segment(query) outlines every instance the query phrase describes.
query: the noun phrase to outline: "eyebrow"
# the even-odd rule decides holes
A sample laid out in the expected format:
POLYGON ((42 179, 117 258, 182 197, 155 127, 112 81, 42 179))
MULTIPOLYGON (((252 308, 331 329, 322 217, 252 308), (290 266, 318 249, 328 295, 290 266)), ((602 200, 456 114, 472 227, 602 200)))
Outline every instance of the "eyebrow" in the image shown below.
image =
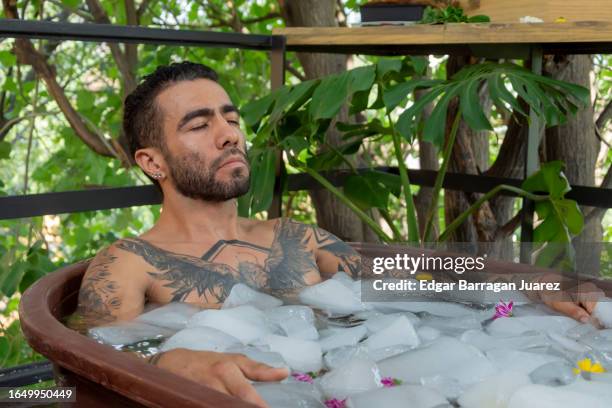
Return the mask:
MULTIPOLYGON (((214 110, 210 108, 201 108, 189 112, 182 117, 177 126, 177 130, 181 130, 188 122, 197 117, 203 117, 208 118, 214 115, 214 110)), ((231 104, 224 104, 220 109, 223 114, 226 114, 232 112, 239 114, 237 107, 231 104)))

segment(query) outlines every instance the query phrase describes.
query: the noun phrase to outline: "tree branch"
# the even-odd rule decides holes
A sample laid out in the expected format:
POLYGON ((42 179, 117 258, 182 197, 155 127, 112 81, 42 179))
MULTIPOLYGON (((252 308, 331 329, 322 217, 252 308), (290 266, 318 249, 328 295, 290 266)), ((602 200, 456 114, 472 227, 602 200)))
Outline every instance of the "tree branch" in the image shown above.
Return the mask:
POLYGON ((243 25, 253 24, 275 18, 280 18, 281 16, 279 12, 269 12, 269 13, 265 15, 260 17, 247 19, 243 19, 241 20, 243 25))
POLYGON ((294 66, 287 62, 285 65, 285 69, 296 77, 301 81, 306 81, 307 79, 305 75, 294 67, 294 66))
POLYGON ((136 12, 137 16, 137 19, 139 22, 142 16, 146 11, 151 3, 151 1, 149 0, 143 0, 138 8, 136 12))
MULTIPOLYGON (((133 90, 136 86, 136 80, 133 72, 131 71, 127 56, 121 50, 118 44, 114 43, 107 43, 110 49, 114 59, 122 75, 124 87, 124 90, 133 90)), ((109 24, 111 23, 99 0, 87 0, 87 4, 93 16, 96 23, 103 24, 109 24)))
MULTIPOLYGON (((56 79, 53 67, 47 63, 44 55, 37 51, 29 40, 18 37, 15 41, 15 53, 19 62, 27 65, 31 65, 36 73, 44 80, 49 93, 54 99, 67 120, 79 138, 90 148, 95 152, 101 155, 109 157, 118 157, 117 153, 107 145, 104 136, 90 131, 79 114, 72 106, 56 79)), ((5 15, 8 18, 19 19, 16 4, 13 0, 3 0, 5 15)))
POLYGON ((595 125, 597 130, 602 134, 608 121, 612 119, 612 98, 607 104, 606 106, 597 119, 595 125))

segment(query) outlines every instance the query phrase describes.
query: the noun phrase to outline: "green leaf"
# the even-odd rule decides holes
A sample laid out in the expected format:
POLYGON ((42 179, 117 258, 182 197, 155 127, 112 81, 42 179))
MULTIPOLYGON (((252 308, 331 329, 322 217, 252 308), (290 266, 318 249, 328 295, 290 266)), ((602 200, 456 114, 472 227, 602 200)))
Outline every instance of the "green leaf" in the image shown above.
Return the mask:
POLYGON ((302 82, 294 86, 284 88, 286 92, 281 92, 275 102, 274 107, 270 116, 270 120, 273 124, 280 118, 282 113, 289 108, 292 112, 297 109, 311 96, 318 81, 311 80, 302 82), (297 102, 301 102, 296 108, 297 102))
POLYGON ((515 112, 519 113, 525 116, 529 116, 522 108, 512 93, 509 92, 504 83, 504 81, 501 75, 491 75, 488 79, 488 87, 490 95, 493 101, 499 106, 504 106, 503 102, 507 102, 515 112))
POLYGON ((379 208, 383 209, 387 208, 389 195, 389 191, 383 186, 367 176, 357 175, 349 175, 345 181, 343 188, 345 195, 362 210, 367 210, 373 208, 379 208))
POLYGON ((553 161, 542 164, 540 170, 529 177, 522 183, 522 188, 527 191, 534 192, 545 192, 551 195, 552 198, 561 198, 572 189, 571 188, 568 181, 562 172, 564 165, 562 161, 553 161))
POLYGON ((358 92, 369 91, 374 83, 376 71, 374 66, 370 65, 353 69, 349 71, 350 78, 350 82, 349 87, 351 93, 358 92))
POLYGON ((351 101, 351 105, 349 110, 349 114, 355 114, 363 111, 367 109, 368 105, 371 88, 363 91, 359 91, 354 93, 351 101))
POLYGON ((347 99, 348 95, 348 88, 351 76, 346 72, 339 75, 327 77, 323 79, 314 91, 310 105, 309 110, 311 116, 314 120, 321 119, 329 119, 335 116, 347 99))
POLYGON ((387 111, 391 111, 407 98, 410 93, 417 89, 428 88, 441 84, 443 82, 438 80, 419 79, 400 83, 383 90, 383 101, 387 111))
POLYGON ((292 135, 294 136, 289 136, 285 138, 281 141, 281 145, 287 150, 291 152, 294 156, 298 156, 303 150, 308 148, 310 144, 309 144, 308 140, 303 137, 292 135))
POLYGON ((12 148, 12 146, 9 142, 5 141, 0 141, 0 159, 7 159, 10 157, 10 153, 12 148))
POLYGON ((412 137, 413 131, 412 131, 415 124, 415 116, 421 115, 422 111, 428 104, 432 102, 445 91, 442 87, 436 87, 419 99, 399 116, 396 125, 396 129, 400 135, 410 141, 412 137))
POLYGON ((6 51, 0 51, 0 64, 7 68, 15 65, 17 60, 15 55, 9 51, 4 50, 6 51))
POLYGON ((491 21, 490 17, 485 15, 476 15, 468 18, 468 22, 471 23, 487 23, 491 21))
POLYGON ((428 65, 429 67, 429 62, 428 58, 420 56, 409 56, 406 58, 408 58, 415 71, 418 75, 425 75, 427 71, 428 65))
POLYGON ((581 233, 584 226, 584 218, 576 201, 567 199, 555 199, 551 201, 556 210, 563 222, 567 227, 570 233, 577 235, 581 233))
POLYGON ((450 102, 456 95, 459 89, 458 86, 449 90, 438 102, 435 106, 430 115, 426 120, 423 130, 423 140, 430 142, 439 148, 443 147, 446 126, 448 106, 450 102))
POLYGON ((270 110, 272 104, 274 100, 274 94, 269 94, 261 98, 251 102, 245 105, 241 110, 241 114, 246 125, 250 127, 260 122, 263 116, 267 115, 270 110))
POLYGON ((17 261, 6 270, 3 271, 2 275, 0 275, 0 293, 4 294, 5 296, 10 297, 14 294, 17 289, 26 270, 27 266, 25 262, 21 261, 17 261))
POLYGON ((65 5, 69 7, 70 9, 74 9, 78 8, 81 3, 79 0, 62 0, 61 2, 65 5))
POLYGON ((478 93, 478 90, 480 82, 479 77, 470 81, 462 87, 460 94, 460 108, 464 119, 471 128, 478 131, 483 130, 493 131, 493 130, 489 121, 482 110, 480 97, 478 93))
POLYGON ((272 201, 274 186, 276 177, 275 172, 276 156, 276 152, 273 148, 268 148, 255 156, 251 162, 251 175, 252 183, 251 187, 252 193, 251 212, 256 213, 268 209, 272 201))
POLYGON ((91 92, 81 90, 77 92, 77 106, 80 111, 86 111, 91 110, 94 105, 95 101, 95 95, 91 92))
POLYGON ((376 76, 378 80, 383 80, 386 74, 390 72, 399 72, 402 67, 402 60, 395 58, 380 58, 376 65, 376 76))

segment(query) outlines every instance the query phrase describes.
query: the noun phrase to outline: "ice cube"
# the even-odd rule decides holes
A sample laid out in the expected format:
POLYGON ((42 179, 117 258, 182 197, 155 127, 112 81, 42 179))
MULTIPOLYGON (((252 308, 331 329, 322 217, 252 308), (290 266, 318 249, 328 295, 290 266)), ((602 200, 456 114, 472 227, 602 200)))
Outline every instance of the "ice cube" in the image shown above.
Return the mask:
POLYGON ((401 385, 388 388, 383 388, 354 395, 348 398, 347 403, 347 408, 371 408, 375 407, 394 408, 403 408, 407 407, 414 408, 427 408, 450 407, 447 400, 442 396, 434 391, 425 387, 417 385, 401 385))
POLYGON ((339 271, 333 275, 332 279, 336 280, 341 283, 349 289, 353 291, 355 284, 356 281, 351 278, 346 272, 339 271))
POLYGON ((247 344, 262 337, 271 332, 266 323, 265 316, 261 311, 249 305, 245 305, 230 309, 216 310, 212 309, 203 311, 196 314, 188 321, 188 327, 212 327, 222 331, 238 339, 243 343, 247 344))
POLYGON ((442 336, 427 345, 384 360, 378 363, 382 375, 401 379, 410 383, 420 383, 421 378, 442 375, 458 380, 460 384, 465 385, 474 383, 494 374, 497 370, 479 350, 454 338, 442 336))
POLYGON ((422 342, 427 343, 425 342, 430 342, 438 338, 441 334, 439 330, 429 326, 421 326, 416 329, 418 335, 422 342))
POLYGON ((522 350, 549 346, 551 342, 545 335, 539 333, 527 334, 521 336, 499 337, 495 337, 488 334, 481 330, 467 330, 460 337, 461 341, 472 345, 484 352, 490 350, 502 348, 505 349, 522 350))
POLYGON ((593 311, 593 315, 602 325, 608 329, 612 329, 612 298, 601 298, 597 303, 593 311))
POLYGON ((421 319, 422 324, 438 329, 442 334, 446 334, 452 336, 457 336, 467 330, 474 329, 480 329, 482 326, 480 320, 473 314, 470 315, 454 317, 426 316, 421 319))
MULTIPOLYGON (((395 322, 398 317, 404 316, 409 319, 413 326, 418 326, 420 323, 420 318, 414 314, 410 312, 400 312, 396 313, 386 314, 375 312, 370 312, 370 314, 368 315, 364 324, 370 333, 375 333, 382 330, 390 325, 395 322)), ((359 313, 355 316, 359 318, 359 313)))
POLYGON ((314 325, 315 318, 312 309, 306 306, 292 305, 288 306, 283 306, 267 310, 266 317, 268 322, 279 329, 279 333, 291 337, 299 338, 307 340, 317 340, 319 335, 314 325))
POLYGON ((529 376, 534 384, 554 386, 566 385, 574 381, 576 377, 573 372, 571 366, 566 362, 558 361, 544 364, 532 371, 529 376))
POLYGON ((370 305, 379 312, 388 313, 407 311, 414 313, 425 312, 438 316, 447 317, 454 317, 465 316, 474 314, 474 310, 463 305, 455 303, 446 302, 426 301, 421 301, 384 302, 369 302, 370 305))
POLYGON ((360 311, 365 310, 365 306, 355 294, 338 280, 329 279, 321 283, 307 287, 300 292, 299 297, 300 301, 306 305, 326 311, 331 314, 348 314, 360 311))
POLYGON ((589 381, 585 380, 581 377, 577 377, 575 381, 565 386, 557 388, 562 388, 569 391, 578 392, 585 395, 594 396, 598 397, 605 401, 608 407, 612 407, 612 388, 606 382, 596 381, 589 381))
POLYGON ((353 358, 346 363, 324 375, 319 381, 319 385, 324 395, 328 398, 344 399, 351 395, 380 388, 382 387, 380 373, 378 367, 373 361, 357 358, 353 358))
POLYGON ((275 383, 256 383, 255 387, 260 396, 266 401, 270 408, 325 408, 322 395, 313 385, 301 382, 302 383, 289 383, 285 384, 275 383))
POLYGON ((229 295, 224 302, 222 307, 223 309, 234 308, 243 305, 250 305, 259 309, 263 310, 281 306, 283 302, 280 300, 270 295, 257 291, 242 283, 238 283, 233 286, 229 295))
POLYGON ((589 351, 589 348, 585 345, 578 342, 570 338, 560 334, 554 332, 550 332, 546 335, 553 341, 553 348, 557 350, 568 357, 573 361, 577 355, 583 354, 589 351))
POLYGON ((346 346, 333 349, 325 353, 324 358, 324 362, 326 367, 331 370, 341 366, 353 358, 357 358, 357 357, 366 359, 370 357, 369 356, 366 349, 363 345, 357 346, 346 346))
POLYGON ((487 350, 486 355, 493 364, 500 370, 504 370, 520 372, 528 375, 532 371, 545 364, 553 362, 563 362, 564 360, 559 357, 547 354, 505 349, 487 350))
POLYGON ((161 351, 166 351, 177 348, 185 348, 193 350, 223 352, 227 349, 241 344, 240 340, 222 331, 209 327, 193 327, 179 331, 164 342, 161 347, 161 351))
POLYGON ((137 321, 167 328, 176 331, 186 328, 188 320, 196 313, 202 311, 202 308, 195 305, 183 302, 173 302, 151 310, 136 317, 135 321, 137 321))
POLYGON ((271 351, 280 353, 292 370, 303 372, 318 372, 322 367, 322 352, 319 343, 312 341, 275 335, 267 335, 261 340, 264 344, 268 345, 271 351))
POLYGON ((580 392, 570 390, 565 387, 551 387, 543 385, 528 385, 518 389, 511 397, 507 408, 574 408, 578 407, 601 408, 609 407, 604 400, 596 396, 590 395, 580 392))
POLYGON ((530 384, 530 379, 526 374, 509 371, 503 371, 490 377, 481 382, 473 385, 464 392, 458 399, 459 405, 463 408, 506 408, 509 400, 513 393, 521 387, 530 384))
POLYGON ((422 377, 420 383, 424 386, 433 390, 446 398, 450 401, 456 401, 459 396, 462 395, 465 390, 465 386, 462 385, 455 379, 440 375, 437 375, 432 377, 422 377))
POLYGON ((242 354, 251 359, 255 361, 263 363, 273 367, 280 368, 288 368, 288 365, 280 354, 276 352, 266 351, 255 347, 249 346, 238 345, 226 349, 225 352, 229 353, 233 353, 242 354))
POLYGON ((376 333, 370 335, 364 343, 368 348, 369 351, 400 345, 404 345, 412 347, 416 347, 421 343, 409 319, 404 316, 399 316, 395 321, 385 328, 376 333))
POLYGON ((494 320, 488 325, 487 330, 491 335, 500 336, 520 335, 528 331, 553 332, 560 334, 564 334, 569 330, 575 328, 579 323, 573 319, 565 316, 523 316, 521 317, 499 318, 494 320))
POLYGON ((170 329, 141 322, 135 321, 124 321, 109 325, 101 326, 89 329, 88 334, 95 339, 103 343, 115 346, 119 346, 139 342, 145 340, 162 338, 170 336, 176 332, 170 329))
POLYGON ((356 345, 358 342, 366 336, 367 330, 364 326, 358 326, 356 327, 340 329, 326 337, 322 338, 319 343, 323 352, 325 352, 339 347, 356 345))

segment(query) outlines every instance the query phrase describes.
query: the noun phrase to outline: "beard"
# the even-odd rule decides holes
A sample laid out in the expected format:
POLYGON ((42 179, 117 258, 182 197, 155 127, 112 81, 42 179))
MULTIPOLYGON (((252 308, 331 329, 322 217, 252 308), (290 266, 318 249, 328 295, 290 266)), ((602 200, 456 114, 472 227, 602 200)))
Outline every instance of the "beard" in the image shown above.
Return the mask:
POLYGON ((187 197, 205 201, 220 202, 239 197, 247 193, 250 186, 250 170, 246 156, 240 149, 233 147, 214 160, 207 166, 206 160, 197 152, 192 152, 183 156, 174 156, 168 151, 163 152, 164 157, 167 162, 172 182, 178 192, 187 197), (241 156, 247 164, 247 169, 239 167, 232 170, 229 181, 220 181, 216 179, 216 173, 219 168, 229 156, 241 156))

